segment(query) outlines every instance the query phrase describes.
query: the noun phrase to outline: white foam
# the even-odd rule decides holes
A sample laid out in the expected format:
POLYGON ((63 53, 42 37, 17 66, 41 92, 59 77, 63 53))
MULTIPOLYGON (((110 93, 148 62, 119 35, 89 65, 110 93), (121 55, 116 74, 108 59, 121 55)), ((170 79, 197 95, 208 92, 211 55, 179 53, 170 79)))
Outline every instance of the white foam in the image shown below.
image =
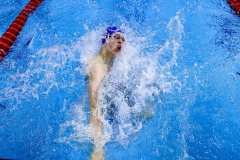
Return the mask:
MULTIPOLYGON (((171 93, 175 89, 181 90, 181 84, 177 77, 173 75, 171 70, 173 66, 177 65, 177 58, 179 49, 181 46, 181 38, 183 33, 183 27, 178 15, 171 19, 167 27, 169 30, 169 37, 155 53, 150 52, 145 44, 151 44, 149 37, 138 37, 135 32, 126 25, 121 26, 125 29, 126 43, 121 54, 117 57, 109 74, 105 79, 99 91, 100 95, 99 98, 100 106, 104 111, 102 116, 106 116, 111 100, 117 108, 118 113, 116 118, 118 122, 116 126, 112 126, 106 119, 102 119, 104 127, 104 133, 103 137, 106 142, 113 140, 122 144, 126 144, 128 137, 137 132, 141 129, 144 118, 151 117, 154 112, 153 105, 161 106, 161 99, 157 97, 162 93, 171 93), (156 98, 159 104, 153 103, 156 98), (106 102, 106 97, 110 98, 106 102)), ((13 99, 13 103, 16 102, 21 103, 22 99, 38 99, 41 94, 47 95, 53 87, 70 90, 76 88, 87 88, 87 83, 82 83, 82 87, 75 81, 71 81, 68 79, 79 73, 84 76, 88 73, 84 69, 88 61, 100 51, 101 45, 101 37, 104 27, 100 27, 92 31, 85 30, 87 33, 71 46, 67 45, 58 45, 43 49, 31 57, 33 59, 28 62, 28 69, 24 71, 19 71, 15 74, 10 74, 10 79, 21 84, 16 87, 11 86, 1 91, 1 94, 13 99), (79 67, 72 68, 69 66, 73 63, 78 63, 79 67)), ((72 105, 69 114, 75 113, 75 116, 69 116, 68 120, 61 126, 61 141, 90 141, 91 126, 88 122, 89 113, 83 109, 89 107, 88 96, 79 95, 79 99, 82 99, 80 104, 78 103, 72 105)), ((86 30, 89 27, 85 26, 86 30)))
MULTIPOLYGON (((129 27, 125 25, 126 44, 123 49, 122 53, 117 57, 109 74, 105 78, 99 90, 99 105, 103 110, 103 117, 107 115, 107 110, 112 102, 117 108, 117 123, 114 127, 107 119, 102 118, 102 122, 104 127, 104 131, 103 138, 106 142, 111 141, 116 141, 124 145, 128 143, 128 137, 137 132, 142 128, 142 123, 145 118, 154 114, 154 109, 151 103, 157 98, 160 107, 162 101, 158 99, 160 92, 166 93, 172 92, 177 85, 179 92, 181 89, 181 84, 175 76, 171 72, 171 68, 175 65, 177 65, 177 56, 179 49, 181 46, 181 39, 183 32, 183 27, 177 14, 176 16, 172 18, 167 26, 170 34, 169 37, 159 50, 153 54, 146 51, 143 44, 149 43, 147 37, 138 37, 129 27), (166 58, 163 64, 160 60, 166 56, 166 58), (131 98, 133 102, 129 102, 128 96, 131 98), (107 102, 106 97, 110 98, 107 102), (171 55, 165 55, 166 53, 171 55)), ((101 45, 100 37, 104 28, 100 27, 93 31, 89 31, 85 36, 81 37, 77 43, 73 48, 75 51, 80 53, 80 58, 81 64, 85 67, 88 61, 99 52, 101 45)), ((75 132, 80 136, 74 140, 78 140, 82 138, 82 134, 88 137, 89 129, 81 130, 75 129, 75 132)), ((71 123, 71 125, 76 125, 75 128, 87 128, 90 126, 83 125, 80 120, 78 123, 71 123)), ((84 117, 83 114, 87 115, 88 113, 82 113, 78 115, 80 118, 84 117)), ((83 74, 87 74, 87 72, 82 72, 83 74)), ((84 105, 89 105, 86 102, 84 105)))

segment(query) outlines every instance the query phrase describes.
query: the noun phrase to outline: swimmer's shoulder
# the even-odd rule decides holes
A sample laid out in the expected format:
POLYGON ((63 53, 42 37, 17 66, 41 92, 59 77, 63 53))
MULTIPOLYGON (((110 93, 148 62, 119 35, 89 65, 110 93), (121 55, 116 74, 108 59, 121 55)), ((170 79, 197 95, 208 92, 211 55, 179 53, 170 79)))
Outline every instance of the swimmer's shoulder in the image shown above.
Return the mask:
POLYGON ((88 62, 87 67, 87 69, 91 69, 96 67, 100 67, 98 66, 103 64, 103 59, 102 61, 101 55, 100 57, 99 55, 94 57, 88 62))
POLYGON ((102 61, 101 55, 100 57, 99 55, 94 57, 87 63, 86 70, 88 74, 87 73, 86 77, 89 77, 91 72, 97 72, 95 71, 101 68, 102 68, 103 64, 103 59, 102 61))

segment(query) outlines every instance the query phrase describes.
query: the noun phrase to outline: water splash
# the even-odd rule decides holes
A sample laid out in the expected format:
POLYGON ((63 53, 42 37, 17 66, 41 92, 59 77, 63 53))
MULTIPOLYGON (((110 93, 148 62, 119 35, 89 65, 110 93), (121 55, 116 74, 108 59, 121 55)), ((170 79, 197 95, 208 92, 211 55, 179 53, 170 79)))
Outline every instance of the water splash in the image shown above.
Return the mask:
MULTIPOLYGON (((169 37, 159 50, 153 53, 148 50, 143 44, 149 43, 147 37, 138 37, 128 26, 124 26, 126 38, 127 42, 121 54, 116 59, 110 72, 103 81, 99 90, 99 97, 98 101, 102 111, 103 134, 103 138, 106 142, 115 141, 123 145, 127 145, 129 141, 129 137, 133 134, 141 130, 144 121, 155 115, 155 107, 161 107, 162 102, 160 94, 171 93, 174 89, 181 90, 181 83, 176 76, 172 75, 171 70, 177 63, 177 56, 179 49, 181 46, 181 38, 184 31, 179 17, 180 11, 176 16, 171 19, 167 27, 170 33, 169 37)), ((89 116, 89 112, 84 112, 83 109, 89 107, 89 102, 81 100, 81 105, 72 106, 74 113, 79 113, 62 125, 62 131, 66 131, 69 127, 73 129, 70 138, 67 139, 80 142, 88 140, 91 140, 90 134, 91 128, 90 124, 84 123, 85 117, 89 116)), ((76 52, 80 52, 80 58, 81 64, 84 68, 89 60, 99 52, 101 46, 100 39, 104 27, 100 27, 93 31, 89 31, 86 35, 81 38, 73 48, 76 52)), ((88 71, 80 69, 82 75, 88 74, 88 71)), ((66 137, 60 140, 67 141, 66 137)), ((88 99, 88 96, 83 97, 88 99)))

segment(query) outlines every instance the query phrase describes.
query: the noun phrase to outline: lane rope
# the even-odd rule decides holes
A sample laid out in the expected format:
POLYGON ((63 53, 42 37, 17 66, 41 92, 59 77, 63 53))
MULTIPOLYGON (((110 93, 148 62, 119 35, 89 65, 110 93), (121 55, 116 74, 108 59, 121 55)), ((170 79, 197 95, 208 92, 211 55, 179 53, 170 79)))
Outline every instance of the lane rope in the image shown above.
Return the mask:
POLYGON ((240 16, 240 0, 228 0, 228 4, 229 3, 231 8, 235 11, 238 16, 240 16))
POLYGON ((17 38, 17 37, 20 33, 26 22, 30 14, 34 12, 36 9, 44 0, 30 0, 30 1, 24 8, 12 23, 6 31, 2 36, 0 39, 0 62, 5 57, 12 46, 17 38))

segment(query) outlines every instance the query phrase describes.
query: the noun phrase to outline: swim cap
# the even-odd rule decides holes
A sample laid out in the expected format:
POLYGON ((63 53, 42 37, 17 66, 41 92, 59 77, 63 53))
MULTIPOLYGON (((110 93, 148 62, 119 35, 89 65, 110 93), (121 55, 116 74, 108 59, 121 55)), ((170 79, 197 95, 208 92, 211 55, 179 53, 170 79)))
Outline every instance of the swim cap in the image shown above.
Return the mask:
POLYGON ((109 39, 109 35, 110 36, 116 32, 120 32, 123 33, 120 28, 119 28, 115 26, 111 27, 108 27, 104 33, 101 39, 102 39, 102 43, 103 45, 108 37, 109 39))

